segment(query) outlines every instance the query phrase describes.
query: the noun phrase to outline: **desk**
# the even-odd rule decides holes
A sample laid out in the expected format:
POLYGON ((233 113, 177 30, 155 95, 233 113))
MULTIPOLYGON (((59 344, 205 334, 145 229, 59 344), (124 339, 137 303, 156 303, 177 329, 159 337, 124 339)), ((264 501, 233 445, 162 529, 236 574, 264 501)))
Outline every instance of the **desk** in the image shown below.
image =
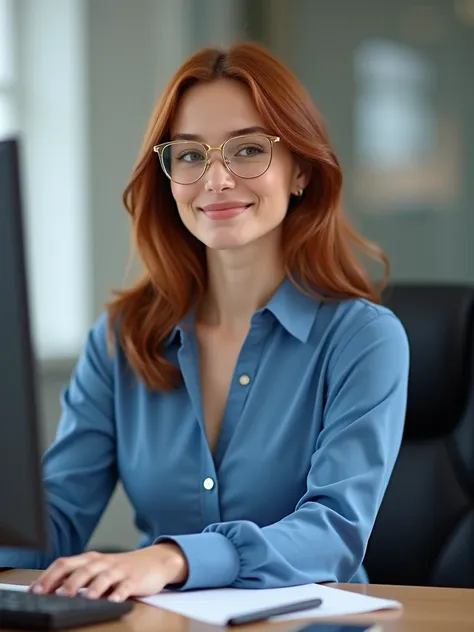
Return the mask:
MULTIPOLYGON (((357 623, 364 622, 381 624, 384 632, 474 632, 474 589, 461 589, 371 585, 341 584, 336 587, 378 597, 400 601, 404 606, 404 612, 388 611, 341 619, 349 623, 357 623)), ((217 632, 220 628, 189 620, 179 615, 146 605, 138 602, 133 611, 120 621, 81 629, 88 632, 145 632, 217 632)), ((16 570, 0 573, 0 583, 28 584, 40 573, 36 571, 25 571, 16 570)), ((245 632, 288 632, 304 624, 303 619, 298 622, 245 626, 245 632)))

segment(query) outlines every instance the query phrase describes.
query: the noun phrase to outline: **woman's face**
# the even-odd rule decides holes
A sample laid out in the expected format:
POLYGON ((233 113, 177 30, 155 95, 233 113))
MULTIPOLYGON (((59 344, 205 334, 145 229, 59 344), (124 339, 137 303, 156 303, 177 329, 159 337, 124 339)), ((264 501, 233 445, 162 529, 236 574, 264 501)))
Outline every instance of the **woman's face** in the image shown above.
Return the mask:
MULTIPOLYGON (((288 150, 281 141, 274 144, 272 158, 269 168, 263 174, 251 179, 234 175, 224 165, 219 150, 211 151, 209 168, 200 179, 192 184, 178 184, 172 180, 171 188, 181 220, 188 230, 208 248, 217 249, 233 249, 243 247, 277 230, 286 215, 290 196, 306 185, 304 174, 288 150)), ((190 136, 213 147, 219 146, 229 138, 235 137, 250 128, 260 128, 261 132, 269 134, 256 109, 248 89, 240 82, 224 79, 209 83, 199 83, 190 88, 182 97, 171 130, 171 140, 190 136)), ((249 161, 267 160, 259 145, 240 146, 236 144, 232 154, 247 170, 249 161)), ((197 168, 192 161, 202 162, 204 157, 190 148, 190 152, 176 154, 180 164, 191 169, 197 168)))

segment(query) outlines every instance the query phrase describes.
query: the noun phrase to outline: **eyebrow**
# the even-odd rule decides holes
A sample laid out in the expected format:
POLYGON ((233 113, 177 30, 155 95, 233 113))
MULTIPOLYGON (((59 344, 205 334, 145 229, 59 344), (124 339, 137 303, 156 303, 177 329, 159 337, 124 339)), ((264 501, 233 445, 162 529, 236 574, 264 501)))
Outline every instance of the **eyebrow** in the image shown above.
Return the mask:
MULTIPOLYGON (((263 133, 267 134, 268 132, 265 128, 257 125, 235 130, 229 131, 226 138, 254 133, 263 133)), ((203 142, 203 137, 195 134, 178 133, 172 136, 172 141, 177 140, 187 140, 203 142)))

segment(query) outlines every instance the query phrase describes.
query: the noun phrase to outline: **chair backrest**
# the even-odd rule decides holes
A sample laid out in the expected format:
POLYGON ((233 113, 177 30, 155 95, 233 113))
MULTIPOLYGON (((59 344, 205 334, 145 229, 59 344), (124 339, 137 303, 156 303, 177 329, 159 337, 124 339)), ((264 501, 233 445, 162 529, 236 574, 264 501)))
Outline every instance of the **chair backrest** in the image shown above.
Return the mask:
POLYGON ((474 287, 459 285, 395 284, 386 291, 385 304, 392 309, 405 326, 411 347, 411 362, 406 423, 402 447, 370 540, 364 563, 372 583, 474 587, 474 287))

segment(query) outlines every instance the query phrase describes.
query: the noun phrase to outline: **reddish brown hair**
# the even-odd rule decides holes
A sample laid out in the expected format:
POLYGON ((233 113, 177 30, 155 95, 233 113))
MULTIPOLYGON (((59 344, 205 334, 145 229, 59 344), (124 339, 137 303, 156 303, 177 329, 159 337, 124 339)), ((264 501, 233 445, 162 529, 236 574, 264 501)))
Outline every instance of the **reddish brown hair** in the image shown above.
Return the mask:
POLYGON ((196 82, 209 82, 219 78, 231 78, 244 83, 249 88, 257 110, 271 133, 277 134, 292 152, 310 167, 311 177, 303 197, 286 217, 283 233, 283 256, 287 273, 303 290, 338 298, 364 298, 380 303, 380 291, 388 276, 388 261, 380 249, 357 234, 342 213, 340 201, 342 182, 341 168, 334 154, 319 114, 307 92, 290 71, 261 46, 253 43, 239 43, 225 51, 209 48, 198 51, 177 70, 153 112, 136 167, 123 195, 124 203, 132 219, 135 243, 145 269, 142 279, 129 289, 118 292, 108 307, 110 332, 115 332, 131 366, 150 388, 169 391, 181 382, 179 370, 164 358, 163 349, 164 341, 183 317, 203 296, 206 285, 206 268, 204 246, 183 226, 176 209, 169 182, 159 165, 153 145, 168 139, 171 124, 183 92, 196 82), (376 288, 355 252, 382 261, 385 267, 384 282, 376 288))

